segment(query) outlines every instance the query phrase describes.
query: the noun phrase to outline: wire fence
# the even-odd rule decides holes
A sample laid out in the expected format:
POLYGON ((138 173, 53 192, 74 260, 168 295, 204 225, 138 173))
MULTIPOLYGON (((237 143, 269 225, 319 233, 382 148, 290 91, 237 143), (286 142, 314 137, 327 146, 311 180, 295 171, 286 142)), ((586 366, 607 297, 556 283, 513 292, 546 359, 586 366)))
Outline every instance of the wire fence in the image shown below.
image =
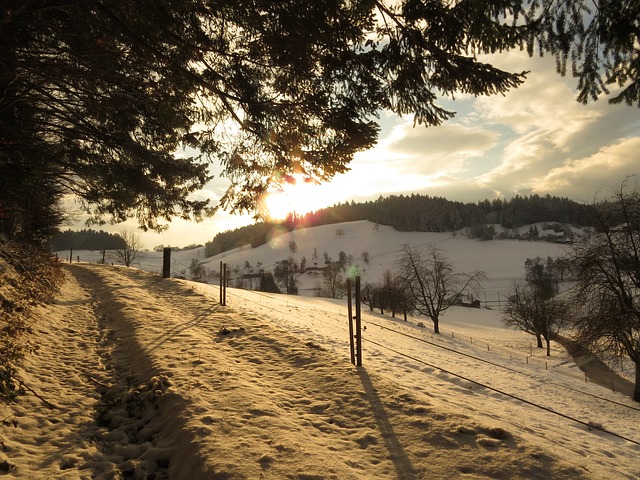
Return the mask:
MULTIPOLYGON (((450 346, 424 338, 426 334, 431 334, 425 326, 424 333, 418 328, 415 334, 407 333, 381 322, 394 320, 395 319, 363 311, 362 319, 365 326, 376 326, 392 334, 410 338, 415 341, 423 343, 433 348, 443 349, 457 356, 470 358, 476 361, 521 375, 522 371, 520 367, 516 367, 513 362, 520 362, 529 368, 549 370, 548 361, 541 357, 506 348, 469 336, 461 335, 452 330, 441 331, 441 336, 449 336, 457 340, 467 341, 470 347, 475 347, 478 352, 486 351, 508 360, 513 366, 484 358, 480 355, 467 353, 450 346)), ((394 354, 495 392, 530 406, 608 434, 639 446, 640 441, 615 432, 593 422, 580 419, 568 414, 563 413, 522 396, 471 378, 451 368, 445 368, 406 352, 375 341, 368 337, 365 329, 362 342, 390 352, 394 354)), ((276 314, 283 316, 291 316, 291 306, 302 306, 293 298, 257 292, 250 292, 253 301, 276 314)), ((577 388, 544 379, 545 385, 569 391, 573 394, 580 395, 633 411, 640 412, 640 408, 577 388)), ((317 306, 313 309, 328 313, 327 317, 338 314, 345 318, 348 314, 346 306, 336 305, 330 308, 317 306)), ((583 377, 556 368, 556 372, 580 381, 583 377)), ((232 290, 230 296, 245 302, 248 298, 244 290, 240 296, 232 290)), ((418 318, 412 317, 409 322, 421 323, 418 318)), ((363 363, 367 364, 366 348, 363 363)), ((426 376, 431 374, 422 371, 418 371, 426 376)), ((404 320, 395 320, 404 324, 404 320)), ((536 349, 531 345, 532 352, 536 349)))

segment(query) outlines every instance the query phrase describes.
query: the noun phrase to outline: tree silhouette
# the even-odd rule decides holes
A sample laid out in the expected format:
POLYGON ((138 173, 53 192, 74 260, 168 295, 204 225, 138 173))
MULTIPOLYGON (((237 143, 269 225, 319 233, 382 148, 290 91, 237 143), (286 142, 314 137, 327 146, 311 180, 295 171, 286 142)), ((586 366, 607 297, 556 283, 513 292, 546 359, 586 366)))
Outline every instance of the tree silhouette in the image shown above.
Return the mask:
POLYGON ((502 318, 503 324, 517 328, 536 337, 538 348, 542 348, 542 338, 546 343, 546 354, 550 357, 550 342, 556 338, 561 327, 566 326, 569 307, 567 302, 553 295, 549 296, 542 290, 532 283, 524 285, 515 285, 509 298, 507 306, 502 318))
POLYGON ((330 298, 340 298, 345 290, 345 282, 342 275, 344 269, 339 262, 329 262, 323 269, 323 281, 326 293, 328 294, 330 298))
POLYGON ((298 266, 293 258, 289 258, 277 262, 273 274, 275 279, 284 285, 287 294, 298 294, 298 278, 299 270, 298 266))
MULTIPOLYGON (((552 53, 556 59, 557 71, 564 76, 569 70, 574 77, 578 79, 578 101, 582 103, 611 95, 610 86, 617 92, 609 98, 610 103, 623 103, 640 106, 640 86, 638 74, 638 42, 640 38, 638 23, 640 16, 640 3, 632 0, 602 0, 598 1, 564 0, 537 0, 530 3, 530 10, 527 16, 536 29, 540 51, 552 53)), ((528 49, 531 54, 535 45, 530 43, 528 49)))
POLYGON ((574 300, 572 321, 577 333, 577 341, 597 351, 628 356, 634 364, 636 369, 634 400, 640 401, 640 191, 637 184, 633 185, 627 179, 610 198, 597 204, 599 231, 584 243, 576 244, 568 259, 576 284, 572 292, 574 300))
MULTIPOLYGON (((438 100, 456 95, 500 95, 524 81, 524 72, 507 72, 477 58, 479 54, 498 53, 518 46, 555 54, 562 74, 569 58, 579 79, 580 102, 607 92, 607 84, 622 86, 614 102, 638 103, 640 92, 637 82, 638 2, 605 0, 585 11, 589 2, 556 0, 484 2, 470 1, 313 0, 202 2, 191 0, 5 0, 0 9, 0 234, 43 239, 62 221, 58 201, 66 194, 76 195, 93 222, 121 221, 134 216, 142 228, 160 230, 175 216, 198 220, 218 207, 255 213, 271 186, 302 179, 321 182, 347 170, 354 155, 375 145, 380 127, 374 120, 381 110, 412 116, 416 125, 437 125, 454 116, 438 100), (219 162, 230 185, 217 206, 194 194, 210 180, 209 160, 219 162)), ((433 223, 440 229, 443 217, 433 223)))
POLYGON ((120 233, 120 236, 123 240, 123 245, 111 251, 111 254, 114 260, 128 267, 130 267, 133 263, 141 254, 140 245, 140 240, 139 235, 134 232, 129 230, 126 230, 120 233))
POLYGON ((469 291, 476 292, 481 289, 481 282, 487 278, 483 272, 475 272, 471 274, 454 272, 452 264, 437 247, 431 246, 425 251, 413 248, 407 245, 403 248, 403 253, 397 264, 398 272, 410 294, 415 311, 430 318, 433 323, 435 333, 439 333, 439 325, 442 314, 452 306, 457 299, 469 291))

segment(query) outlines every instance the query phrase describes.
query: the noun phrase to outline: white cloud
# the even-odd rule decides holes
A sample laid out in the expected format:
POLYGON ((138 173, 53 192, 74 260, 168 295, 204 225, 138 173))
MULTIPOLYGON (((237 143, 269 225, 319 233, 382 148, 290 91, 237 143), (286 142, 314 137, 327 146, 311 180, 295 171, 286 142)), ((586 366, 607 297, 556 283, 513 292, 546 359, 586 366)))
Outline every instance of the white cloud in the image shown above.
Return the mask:
POLYGON ((469 126, 457 123, 450 123, 434 127, 427 128, 419 126, 415 127, 404 123, 396 126, 385 147, 398 174, 421 175, 428 177, 438 177, 466 170, 469 159, 481 157, 498 142, 499 134, 477 125, 469 126))
POLYGON ((616 144, 604 146, 596 153, 587 157, 567 161, 562 165, 552 169, 545 175, 534 182, 534 191, 553 194, 570 195, 574 197, 584 196, 585 200, 596 195, 598 191, 614 187, 622 181, 627 175, 639 173, 640 167, 638 156, 640 149, 640 136, 621 140, 616 144), (603 178, 611 179, 608 184, 603 184, 603 178))
POLYGON ((553 194, 578 199, 592 198, 596 191, 619 183, 638 162, 628 145, 637 142, 640 122, 635 109, 624 106, 611 106, 605 100, 583 105, 575 101, 574 79, 561 78, 555 71, 553 59, 531 59, 516 53, 508 58, 523 67, 526 60, 530 63, 523 68, 532 70, 525 84, 504 97, 480 98, 475 101, 473 111, 466 121, 471 124, 480 123, 487 127, 503 130, 501 145, 492 151, 493 157, 485 171, 478 174, 476 180, 478 186, 502 192, 553 194))

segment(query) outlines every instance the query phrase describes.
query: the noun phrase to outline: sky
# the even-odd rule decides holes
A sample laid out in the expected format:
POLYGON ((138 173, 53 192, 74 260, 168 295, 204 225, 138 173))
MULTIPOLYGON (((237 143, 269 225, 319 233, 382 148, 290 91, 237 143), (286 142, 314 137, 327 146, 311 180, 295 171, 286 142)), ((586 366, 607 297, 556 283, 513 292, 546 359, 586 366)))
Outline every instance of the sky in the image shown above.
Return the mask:
MULTIPOLYGON (((331 182, 317 186, 300 185, 268 201, 273 217, 283 217, 291 210, 303 213, 347 201, 365 201, 388 195, 419 193, 467 203, 496 198, 510 199, 516 195, 549 194, 587 203, 605 197, 629 175, 640 173, 640 117, 638 108, 624 105, 611 105, 604 99, 584 105, 576 102, 576 79, 559 76, 555 71, 555 61, 551 56, 530 58, 525 52, 515 51, 486 57, 486 61, 507 70, 530 72, 524 84, 503 96, 475 97, 464 95, 442 101, 442 106, 457 112, 453 119, 437 127, 413 126, 413 119, 382 111, 379 121, 381 128, 378 145, 356 155, 347 173, 336 176, 331 182)), ((217 233, 253 223, 251 215, 231 215, 225 212, 219 212, 199 224, 176 219, 164 233, 140 232, 141 241, 147 249, 160 245, 180 247, 210 241, 217 233)), ((225 191, 227 182, 218 176, 198 194, 215 204, 225 191)), ((99 228, 119 232, 136 228, 135 221, 99 228)))

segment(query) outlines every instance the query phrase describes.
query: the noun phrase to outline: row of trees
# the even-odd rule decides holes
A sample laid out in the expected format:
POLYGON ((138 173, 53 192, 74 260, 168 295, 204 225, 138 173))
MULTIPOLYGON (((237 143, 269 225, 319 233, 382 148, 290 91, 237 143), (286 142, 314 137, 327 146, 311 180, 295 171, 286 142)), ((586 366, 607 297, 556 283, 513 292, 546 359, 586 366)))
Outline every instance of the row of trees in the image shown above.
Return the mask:
POLYGON ((510 199, 498 199, 464 203, 426 195, 413 194, 384 197, 380 196, 377 200, 359 203, 345 203, 300 216, 292 214, 284 223, 292 229, 297 225, 314 226, 357 220, 366 220, 385 225, 389 225, 400 231, 431 231, 435 232, 454 231, 465 227, 472 228, 478 225, 497 224, 507 228, 516 228, 524 225, 542 222, 554 222, 572 224, 578 226, 593 226, 595 220, 592 206, 578 203, 567 198, 546 195, 516 196, 510 199))
POLYGON ((633 400, 640 401, 640 194, 637 183, 631 186, 629 178, 611 197, 597 204, 596 213, 598 233, 575 245, 569 255, 554 262, 544 262, 540 259, 529 260, 526 265, 526 284, 515 286, 504 317, 505 324, 515 326, 536 336, 540 347, 544 338, 549 355, 551 342, 563 328, 580 344, 598 353, 608 356, 625 356, 633 362, 636 372, 633 400), (566 291, 559 293, 558 283, 566 278, 568 272, 571 281, 566 291))
POLYGON ((362 203, 346 203, 325 209, 299 217, 292 217, 288 222, 314 226, 338 222, 358 220, 366 220, 385 225, 389 225, 400 231, 453 231, 477 225, 498 224, 506 228, 514 228, 532 223, 553 221, 581 226, 593 224, 592 206, 580 204, 569 199, 547 195, 517 196, 509 200, 505 199, 484 200, 477 203, 466 203, 451 201, 444 198, 417 194, 385 197, 381 197, 376 200, 362 203))
MULTIPOLYGON (((323 252, 323 259, 321 266, 315 261, 312 267, 308 267, 306 257, 302 257, 299 262, 292 257, 276 262, 273 274, 275 281, 282 286, 282 290, 288 294, 298 294, 298 276, 309 269, 317 272, 321 272, 322 278, 322 282, 321 295, 333 298, 342 298, 346 291, 345 274, 346 276, 348 265, 352 265, 353 259, 343 251, 340 251, 337 260, 334 261, 327 252, 323 252)), ((311 259, 313 260, 319 260, 319 254, 315 248, 311 259)), ((363 252, 363 259, 368 263, 368 252, 363 252)), ((261 276, 265 274, 262 270, 261 276)))
POLYGON ((83 229, 79 231, 66 230, 52 237, 50 241, 50 246, 52 251, 59 251, 72 249, 77 250, 110 250, 124 247, 124 240, 121 235, 109 233, 101 230, 97 231, 90 229, 83 229))
POLYGON ((275 232, 284 230, 282 224, 278 222, 257 222, 257 223, 232 230, 217 233, 211 241, 205 243, 205 257, 210 257, 243 246, 250 245, 255 248, 266 243, 270 237, 275 232))
POLYGON ((469 273, 455 272, 452 263, 446 256, 442 250, 434 246, 423 249, 415 248, 407 245, 403 247, 403 252, 396 264, 395 272, 385 271, 381 283, 364 285, 364 303, 368 304, 371 310, 390 311, 393 317, 400 312, 407 320, 407 315, 417 313, 430 319, 435 333, 440 333, 440 321, 443 314, 452 306, 461 304, 478 305, 473 299, 481 292, 483 282, 487 279, 485 273, 480 271, 469 273))
POLYGON ((130 267, 142 253, 141 243, 139 235, 135 231, 127 230, 113 234, 101 231, 97 232, 89 229, 78 232, 69 230, 53 237, 51 241, 51 249, 55 251, 72 250, 89 250, 100 251, 102 254, 101 263, 114 262, 130 267))
POLYGON ((400 231, 454 231, 467 227, 470 238, 493 239, 496 235, 495 228, 486 224, 502 224, 506 229, 539 222, 554 222, 579 226, 594 226, 596 222, 593 206, 578 203, 568 199, 547 195, 517 196, 510 200, 494 199, 491 203, 488 199, 477 203, 463 203, 425 195, 413 194, 377 198, 378 200, 359 203, 355 202, 340 204, 301 216, 292 213, 282 222, 261 222, 229 231, 219 233, 205 245, 205 256, 209 257, 231 249, 250 244, 255 247, 266 243, 275 232, 290 231, 300 227, 312 227, 351 221, 368 220, 378 224, 389 225, 400 231))

